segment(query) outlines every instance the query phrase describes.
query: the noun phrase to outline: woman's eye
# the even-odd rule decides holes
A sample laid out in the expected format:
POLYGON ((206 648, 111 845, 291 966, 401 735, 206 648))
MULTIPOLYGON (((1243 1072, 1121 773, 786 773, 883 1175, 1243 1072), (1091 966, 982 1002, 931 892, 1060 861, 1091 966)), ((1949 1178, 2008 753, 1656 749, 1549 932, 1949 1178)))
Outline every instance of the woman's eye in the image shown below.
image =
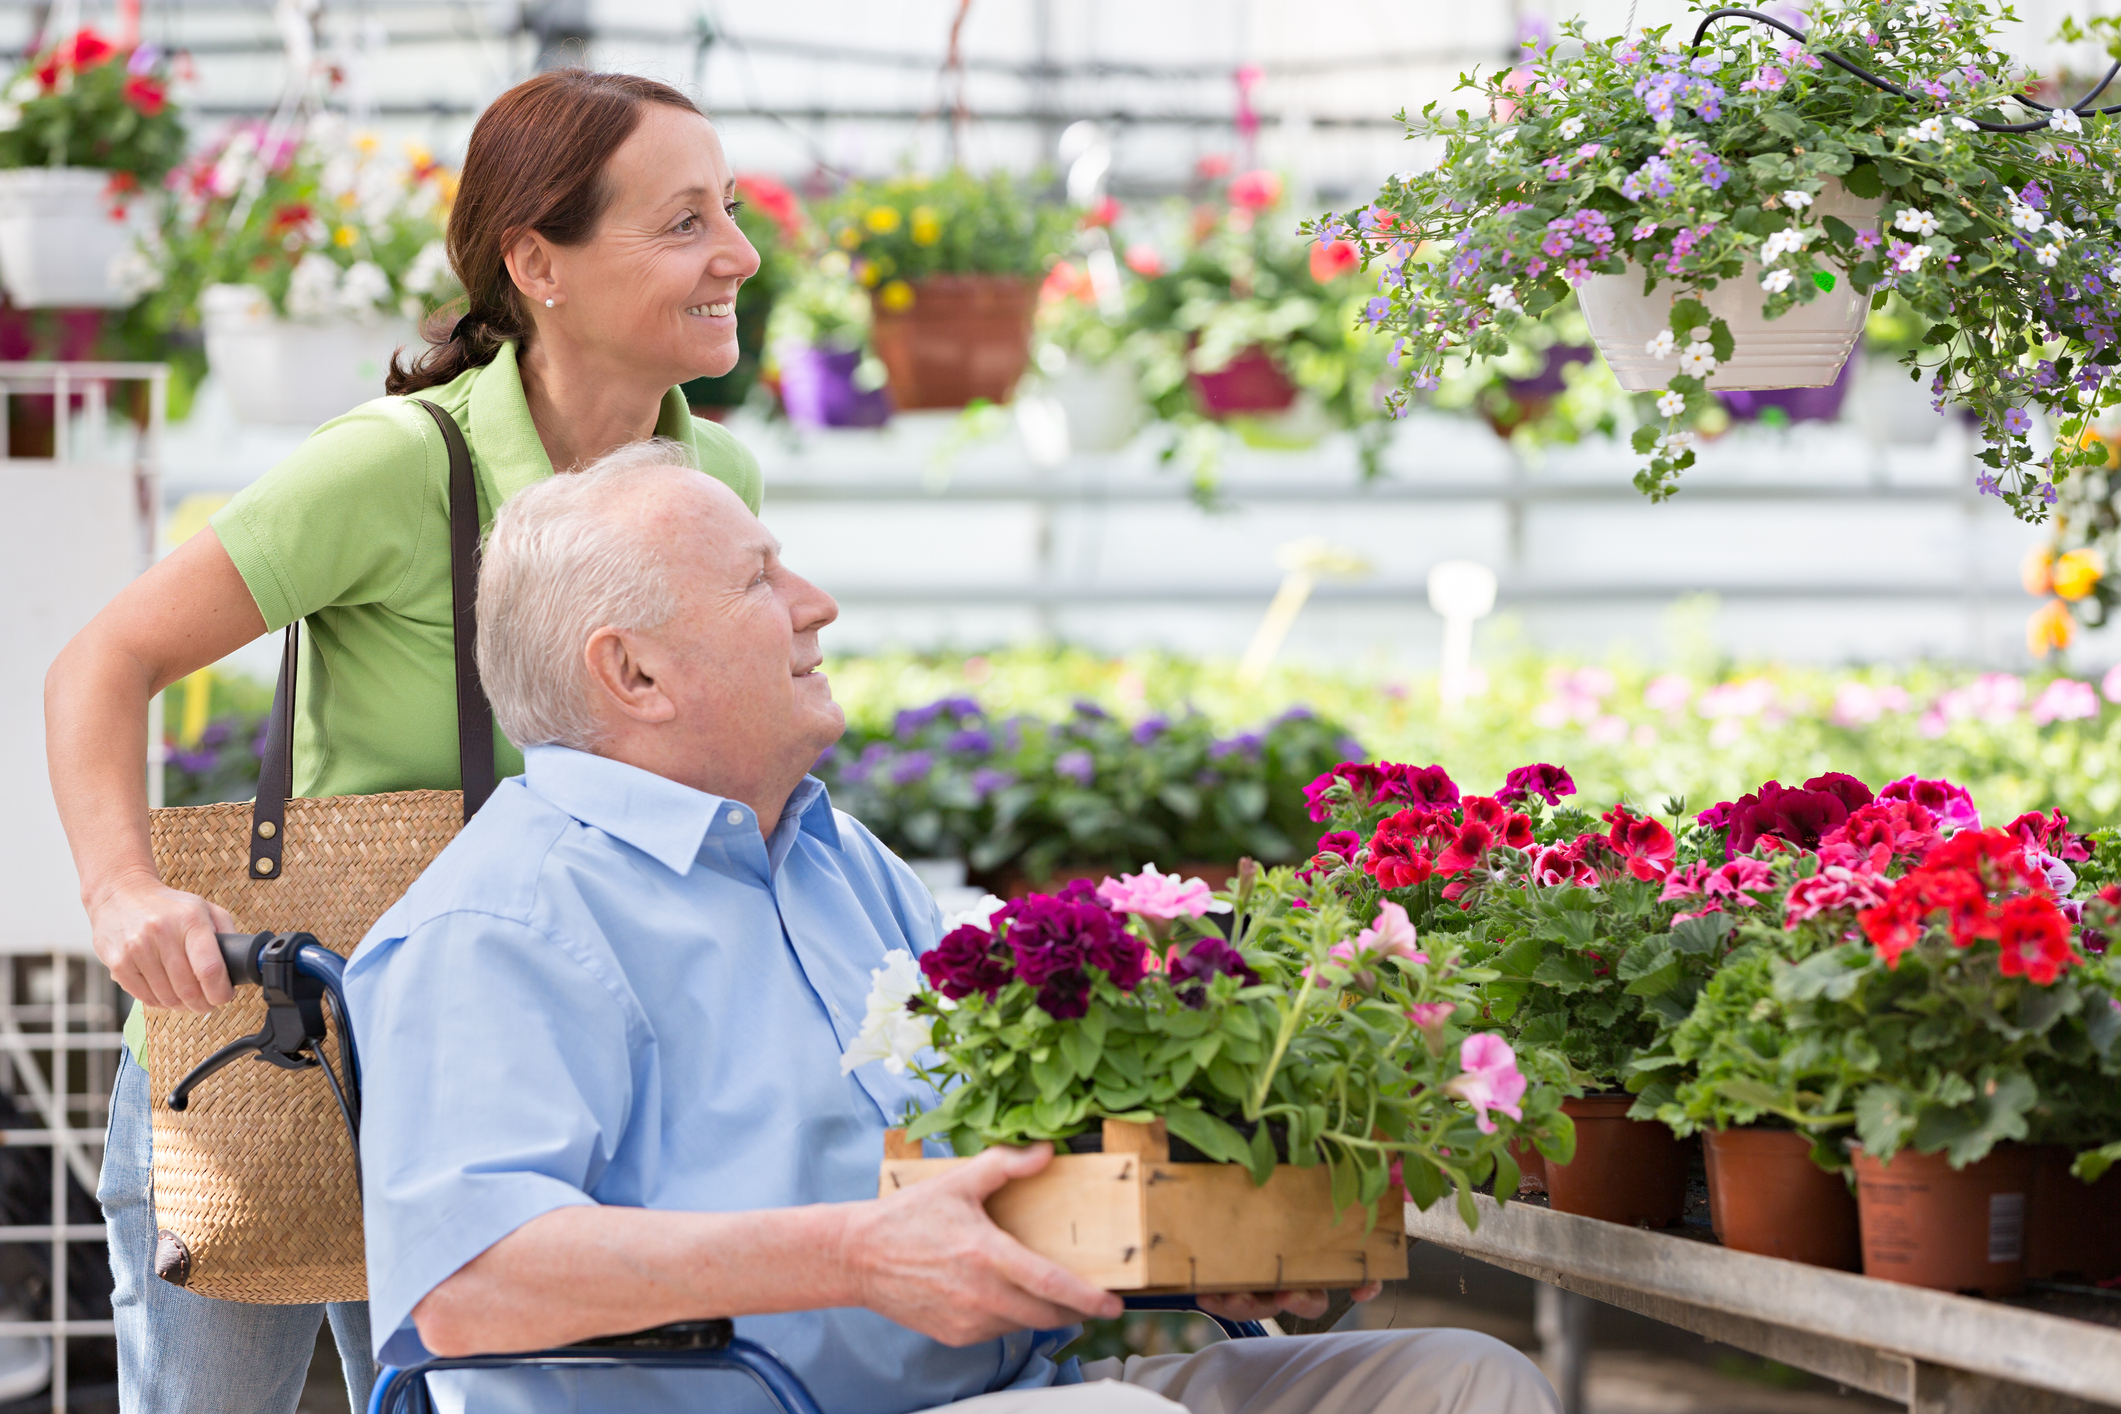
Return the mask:
POLYGON ((697 227, 698 217, 694 214, 688 213, 678 221, 674 229, 681 232, 689 232, 697 227))
POLYGON ((747 206, 746 202, 740 199, 733 199, 725 203, 725 211, 728 216, 733 219, 747 206))

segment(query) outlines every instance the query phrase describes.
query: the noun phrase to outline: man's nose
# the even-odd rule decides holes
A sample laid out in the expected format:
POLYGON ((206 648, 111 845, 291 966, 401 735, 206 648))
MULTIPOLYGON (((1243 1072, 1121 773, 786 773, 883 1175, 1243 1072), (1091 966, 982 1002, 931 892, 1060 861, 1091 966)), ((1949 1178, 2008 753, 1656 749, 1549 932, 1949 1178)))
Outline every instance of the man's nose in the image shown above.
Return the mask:
POLYGON ((836 600, 829 594, 810 581, 794 574, 789 601, 792 625, 798 633, 813 633, 836 621, 839 612, 836 600))

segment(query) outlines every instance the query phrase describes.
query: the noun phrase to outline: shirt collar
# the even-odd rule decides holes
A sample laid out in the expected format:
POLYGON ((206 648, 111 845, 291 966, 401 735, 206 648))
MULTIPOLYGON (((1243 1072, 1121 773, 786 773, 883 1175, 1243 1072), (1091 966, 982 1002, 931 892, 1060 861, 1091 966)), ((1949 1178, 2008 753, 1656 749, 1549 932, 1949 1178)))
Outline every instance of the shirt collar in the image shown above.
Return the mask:
MULTIPOLYGON (((490 363, 479 369, 467 396, 467 435, 493 494, 492 505, 498 506, 520 491, 553 475, 554 469, 528 409, 518 357, 518 341, 504 342, 490 363)), ((684 444, 696 468, 703 463, 697 428, 680 388, 667 389, 659 408, 655 435, 684 444)))
MULTIPOLYGON (((561 746, 545 745, 525 748, 525 783, 533 792, 570 816, 642 851, 679 875, 687 874, 711 835, 745 833, 756 839, 759 821, 748 805, 697 790, 626 763, 561 746)), ((805 777, 790 797, 768 849, 776 869, 794 842, 791 823, 837 849, 841 842, 826 787, 814 777, 805 777)))

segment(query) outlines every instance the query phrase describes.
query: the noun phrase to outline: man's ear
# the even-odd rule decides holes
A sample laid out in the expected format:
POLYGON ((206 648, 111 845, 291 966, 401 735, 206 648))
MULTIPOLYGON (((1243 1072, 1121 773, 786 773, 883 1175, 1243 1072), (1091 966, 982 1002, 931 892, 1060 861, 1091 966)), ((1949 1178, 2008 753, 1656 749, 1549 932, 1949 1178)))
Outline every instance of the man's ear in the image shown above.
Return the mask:
POLYGON ((676 716, 676 704, 662 688, 653 645, 636 632, 606 626, 592 634, 583 651, 593 699, 597 701, 598 715, 610 710, 643 725, 665 723, 676 716))

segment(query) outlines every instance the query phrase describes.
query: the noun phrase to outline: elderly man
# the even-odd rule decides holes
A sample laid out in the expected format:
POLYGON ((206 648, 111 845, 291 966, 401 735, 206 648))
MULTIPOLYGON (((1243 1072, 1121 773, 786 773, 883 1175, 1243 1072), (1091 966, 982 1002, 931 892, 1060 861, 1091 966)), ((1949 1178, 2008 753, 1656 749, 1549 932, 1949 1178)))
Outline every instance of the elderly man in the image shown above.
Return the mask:
MULTIPOLYGON (((500 724, 527 760, 361 946, 347 974, 367 1093, 362 1148, 373 1326, 382 1360, 541 1348, 688 1319, 728 1317, 787 1361, 830 1414, 896 1414, 970 1400, 978 1412, 1269 1414, 1296 1410, 1553 1411, 1554 1394, 1522 1355, 1468 1331, 1385 1332, 1227 1343, 1192 1356, 1055 1364, 1082 1316, 1116 1316, 1119 1300, 1017 1244, 987 1219, 984 1197, 1047 1163, 1050 1149, 990 1150, 949 1178, 874 1199, 883 1131, 919 1093, 877 1065, 842 1074, 840 1055, 859 1030, 871 972, 893 947, 925 952, 941 934, 937 909, 909 869, 830 802, 807 768, 844 728, 820 665, 819 631, 837 615, 832 598, 781 564, 777 543, 726 487, 682 467, 682 448, 645 442, 518 494, 496 517, 479 584, 479 664, 500 724)), ((447 1401, 468 1409, 669 1411, 753 1407, 760 1396, 740 1375, 645 1371, 562 1373, 524 1369, 436 1376, 447 1401)), ((1284 1303, 1322 1305, 1322 1293, 1282 1294, 1284 1303)))

